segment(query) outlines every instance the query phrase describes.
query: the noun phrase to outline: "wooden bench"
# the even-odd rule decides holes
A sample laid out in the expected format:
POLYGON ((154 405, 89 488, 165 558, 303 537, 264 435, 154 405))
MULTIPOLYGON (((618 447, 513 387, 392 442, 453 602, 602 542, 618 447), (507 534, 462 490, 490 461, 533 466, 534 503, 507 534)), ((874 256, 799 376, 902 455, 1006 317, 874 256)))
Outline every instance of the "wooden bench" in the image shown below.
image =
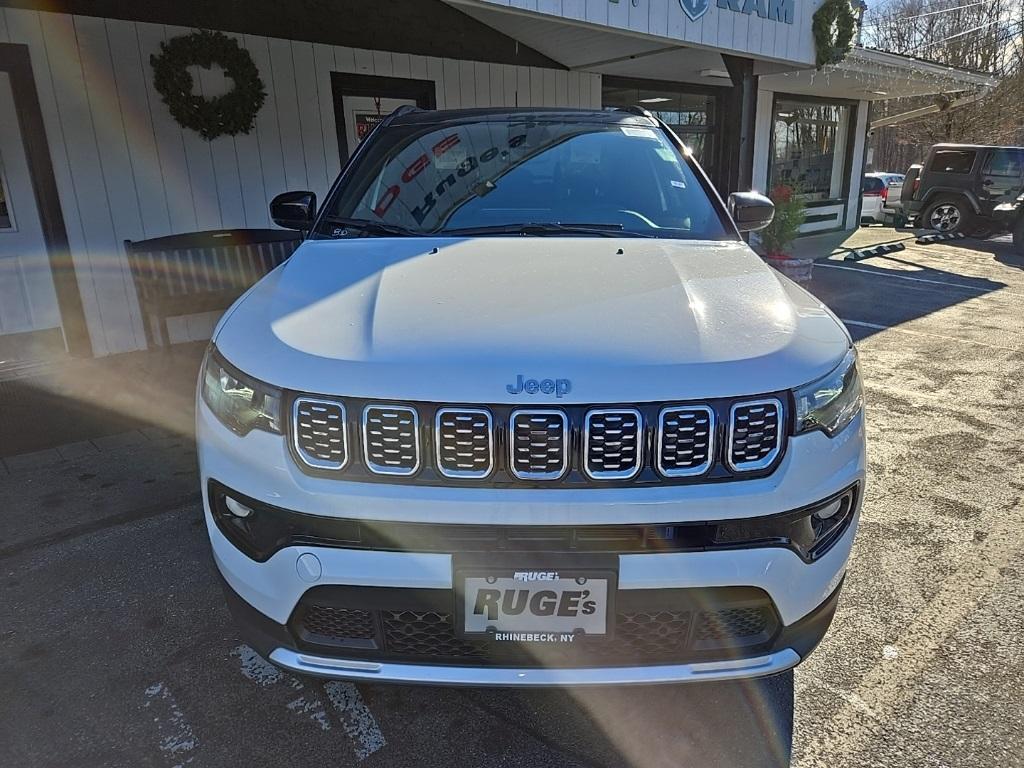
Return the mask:
POLYGON ((244 291, 288 258, 301 242, 301 234, 292 230, 243 229, 189 233, 140 241, 125 240, 125 247, 142 314, 148 346, 169 344, 166 318, 228 308, 244 291))

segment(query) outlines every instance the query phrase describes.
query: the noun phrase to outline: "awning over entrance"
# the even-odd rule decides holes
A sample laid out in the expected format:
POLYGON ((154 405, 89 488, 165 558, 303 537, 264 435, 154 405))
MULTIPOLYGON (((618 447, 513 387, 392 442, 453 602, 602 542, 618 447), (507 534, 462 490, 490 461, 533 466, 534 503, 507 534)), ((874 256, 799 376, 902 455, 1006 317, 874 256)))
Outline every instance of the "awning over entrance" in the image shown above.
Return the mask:
POLYGON ((761 87, 775 91, 796 94, 871 101, 971 91, 996 86, 996 80, 990 75, 963 70, 913 58, 865 48, 856 48, 840 63, 820 71, 811 69, 770 75, 761 79, 761 87))
POLYGON ((818 71, 813 64, 813 39, 808 50, 806 40, 815 3, 797 4, 792 25, 718 7, 718 0, 709 0, 707 12, 696 22, 688 22, 678 0, 657 4, 644 0, 576 5, 601 6, 604 14, 587 11, 580 17, 573 17, 568 2, 533 3, 550 11, 523 9, 499 0, 446 0, 465 13, 544 54, 570 69, 623 77, 727 87, 732 85, 722 54, 752 59, 754 75, 761 76, 759 87, 778 92, 864 101, 971 91, 996 85, 991 76, 876 50, 857 48, 839 64, 818 71), (699 25, 699 33, 693 33, 693 25, 699 25))
POLYGON ((814 53, 810 16, 820 0, 806 0, 799 6, 792 0, 763 0, 748 4, 752 12, 744 13, 745 0, 722 0, 721 7, 718 0, 651 0, 575 3, 564 0, 530 3, 532 9, 504 0, 445 0, 468 15, 524 43, 572 69, 603 71, 600 67, 644 59, 643 73, 617 68, 611 74, 688 81, 704 68, 722 69, 719 52, 797 67, 813 65, 814 53), (689 62, 696 57, 703 65, 695 70, 689 62), (766 12, 763 18, 752 10, 758 6, 766 12), (686 59, 671 55, 686 52, 686 59), (700 52, 710 52, 703 60, 700 52))

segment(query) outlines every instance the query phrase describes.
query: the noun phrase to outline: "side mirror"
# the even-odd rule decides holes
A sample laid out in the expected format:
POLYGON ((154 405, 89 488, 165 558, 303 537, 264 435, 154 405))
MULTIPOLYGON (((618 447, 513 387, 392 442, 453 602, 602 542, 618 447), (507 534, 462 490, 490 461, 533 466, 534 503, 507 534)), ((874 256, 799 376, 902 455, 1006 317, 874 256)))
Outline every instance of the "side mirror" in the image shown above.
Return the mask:
POLYGON ((270 204, 271 217, 275 224, 286 229, 299 230, 305 232, 311 230, 316 214, 316 194, 308 191, 294 191, 280 194, 273 198, 270 204))
POLYGON ((775 208, 773 202, 765 196, 756 192, 737 192, 729 194, 728 203, 729 212, 738 228, 741 232, 749 232, 761 230, 768 226, 774 218, 775 208))

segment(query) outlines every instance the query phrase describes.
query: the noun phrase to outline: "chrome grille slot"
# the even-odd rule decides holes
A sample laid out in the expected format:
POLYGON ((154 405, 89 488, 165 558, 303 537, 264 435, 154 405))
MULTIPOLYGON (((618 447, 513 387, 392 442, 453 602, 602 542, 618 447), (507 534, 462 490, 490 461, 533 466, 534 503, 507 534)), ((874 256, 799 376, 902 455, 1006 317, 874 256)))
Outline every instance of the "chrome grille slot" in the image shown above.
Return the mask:
POLYGON ((565 413, 558 410, 515 410, 510 416, 510 469, 518 479, 553 480, 562 477, 568 469, 568 447, 569 439, 568 420, 565 413))
POLYGON ((437 411, 435 431, 438 470, 447 477, 458 478, 485 478, 491 473, 493 466, 493 434, 491 414, 487 410, 475 409, 442 408, 437 411))
POLYGON ((295 400, 293 407, 293 443, 298 457, 308 466, 319 469, 338 470, 344 468, 348 461, 348 449, 345 407, 341 402, 308 398, 300 398, 295 400))
POLYGON ((769 466, 777 457, 781 447, 782 429, 782 403, 775 398, 736 403, 731 407, 727 456, 726 460, 730 468, 738 472, 759 470, 769 466))
POLYGON ((363 410, 363 434, 365 462, 369 470, 377 474, 394 475, 412 475, 419 469, 420 463, 418 414, 414 409, 402 406, 382 405, 370 405, 363 410))
POLYGON ((669 406, 660 411, 657 444, 657 468, 664 477, 677 477, 699 475, 707 471, 712 464, 714 453, 714 411, 708 406, 669 406))
POLYGON ((640 472, 642 457, 641 433, 642 417, 637 409, 601 409, 589 411, 585 419, 584 454, 584 469, 590 478, 599 480, 628 479, 640 472))

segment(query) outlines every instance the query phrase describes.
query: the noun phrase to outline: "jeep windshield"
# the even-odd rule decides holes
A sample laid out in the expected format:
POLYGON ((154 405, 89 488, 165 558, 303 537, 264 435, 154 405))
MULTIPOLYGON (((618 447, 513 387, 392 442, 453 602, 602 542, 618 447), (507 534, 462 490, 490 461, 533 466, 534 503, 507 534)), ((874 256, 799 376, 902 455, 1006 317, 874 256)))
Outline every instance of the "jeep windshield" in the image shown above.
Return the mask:
POLYGON ((347 172, 322 216, 317 233, 320 237, 471 236, 623 236, 695 239, 735 239, 692 164, 658 127, 630 121, 578 121, 509 118, 496 120, 493 116, 475 121, 396 124, 376 132, 347 172))

